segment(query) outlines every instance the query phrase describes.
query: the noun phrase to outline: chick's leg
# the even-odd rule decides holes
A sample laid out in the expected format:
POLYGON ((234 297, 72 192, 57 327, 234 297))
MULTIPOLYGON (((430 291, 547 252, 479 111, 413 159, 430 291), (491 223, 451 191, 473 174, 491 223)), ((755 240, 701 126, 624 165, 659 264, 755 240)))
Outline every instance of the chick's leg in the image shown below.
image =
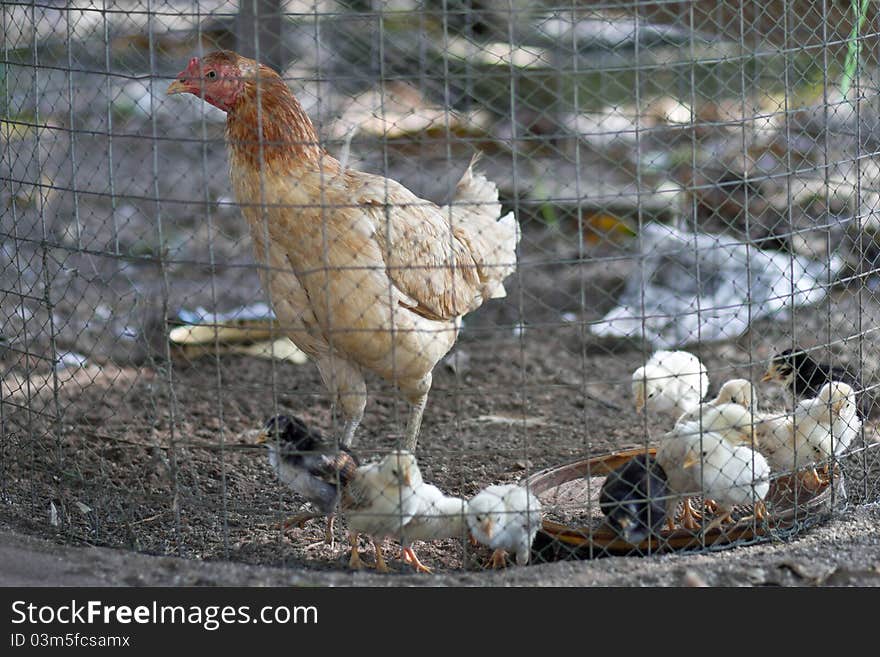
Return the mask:
POLYGON ((432 569, 422 564, 416 555, 411 545, 402 548, 402 560, 410 565, 418 572, 432 573, 432 569))
POLYGON ((374 537, 373 542, 374 546, 376 555, 376 572, 386 573, 391 572, 387 565, 384 559, 381 542, 383 541, 376 540, 374 537))
POLYGON ((330 545, 331 549, 335 547, 334 532, 334 525, 335 515, 331 513, 327 517, 327 521, 325 533, 325 543, 330 545))
POLYGON ((349 531, 349 541, 351 548, 351 554, 349 562, 349 569, 358 570, 364 568, 364 564, 360 558, 358 547, 358 541, 359 535, 357 532, 349 531))
POLYGON ((696 515, 691 504, 691 498, 684 498, 681 520, 681 525, 685 528, 692 531, 698 529, 699 525, 696 520, 696 515))
POLYGON ((507 554, 506 550, 502 549, 496 549, 493 553, 487 565, 491 565, 491 567, 496 569, 501 568, 506 568, 507 564, 507 554))
POLYGON ((293 527, 302 527, 307 521, 324 516, 319 513, 304 512, 291 517, 280 523, 280 528, 285 531, 293 527))

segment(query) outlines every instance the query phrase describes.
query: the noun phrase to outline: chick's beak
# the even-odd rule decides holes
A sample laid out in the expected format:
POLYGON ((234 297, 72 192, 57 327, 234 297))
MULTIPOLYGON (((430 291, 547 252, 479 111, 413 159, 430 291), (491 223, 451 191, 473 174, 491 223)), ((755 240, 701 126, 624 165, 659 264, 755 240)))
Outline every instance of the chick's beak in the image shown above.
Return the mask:
POLYGON ((621 529, 625 530, 630 527, 632 523, 632 519, 628 517, 623 517, 618 520, 618 524, 620 525, 621 529))
POLYGON ((185 81, 181 79, 177 79, 167 88, 166 93, 168 95, 183 93, 187 93, 190 91, 185 81))
POLYGON ((768 382, 773 380, 777 378, 778 374, 777 369, 775 365, 771 364, 763 376, 761 380, 763 382, 768 382))
POLYGON ((488 518, 482 522, 480 526, 482 531, 486 537, 491 537, 492 535, 493 525, 493 521, 489 518, 488 518))
POLYGON ((255 442, 257 445, 261 445, 265 444, 268 440, 269 436, 267 431, 263 430, 256 436, 255 442))
POLYGON ((645 396, 643 391, 641 389, 635 393, 635 409, 637 413, 641 413, 643 411, 645 404, 645 396))

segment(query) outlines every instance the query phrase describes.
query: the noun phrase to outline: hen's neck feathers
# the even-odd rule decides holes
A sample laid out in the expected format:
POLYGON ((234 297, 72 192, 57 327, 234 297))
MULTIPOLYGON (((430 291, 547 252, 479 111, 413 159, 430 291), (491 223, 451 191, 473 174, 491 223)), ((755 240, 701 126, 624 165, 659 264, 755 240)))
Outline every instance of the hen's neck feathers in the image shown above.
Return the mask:
POLYGON ((233 160, 238 164, 259 169, 263 163, 267 170, 286 170, 309 165, 332 171, 338 169, 338 162, 320 146, 317 134, 311 121, 299 102, 281 78, 273 71, 264 66, 259 67, 259 90, 256 78, 246 80, 241 98, 234 108, 228 112, 226 133, 233 160))

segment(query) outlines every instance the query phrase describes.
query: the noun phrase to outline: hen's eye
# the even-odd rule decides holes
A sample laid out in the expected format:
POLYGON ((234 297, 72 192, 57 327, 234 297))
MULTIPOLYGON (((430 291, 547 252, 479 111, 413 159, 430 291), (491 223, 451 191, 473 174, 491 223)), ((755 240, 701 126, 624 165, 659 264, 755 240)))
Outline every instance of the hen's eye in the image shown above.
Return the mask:
POLYGON ((212 70, 212 71, 207 72, 206 77, 210 79, 212 79, 216 78, 216 72, 212 70))

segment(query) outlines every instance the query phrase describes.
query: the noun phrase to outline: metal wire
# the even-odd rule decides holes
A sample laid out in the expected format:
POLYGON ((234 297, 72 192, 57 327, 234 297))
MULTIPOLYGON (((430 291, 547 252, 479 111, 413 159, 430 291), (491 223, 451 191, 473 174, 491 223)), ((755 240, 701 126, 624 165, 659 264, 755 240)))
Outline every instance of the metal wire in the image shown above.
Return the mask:
MULTIPOLYGON (((316 524, 280 532, 278 523, 307 503, 278 478, 250 435, 275 414, 298 415, 338 444, 341 421, 313 364, 277 356, 280 338, 298 336, 265 312, 247 326, 258 332, 233 345, 229 330, 260 301, 277 310, 283 302, 260 279, 290 273, 276 262, 255 260, 242 210, 260 208, 264 241, 278 239, 268 217, 280 209, 322 221, 323 265, 296 267, 298 276, 367 276, 384 266, 333 264, 328 217, 364 209, 362 199, 329 193, 338 181, 322 168, 319 194, 303 203, 275 204, 262 166, 258 199, 235 199, 229 180, 222 114, 197 98, 165 97, 166 84, 194 58, 216 49, 236 49, 276 67, 316 125, 320 147, 343 160, 345 176, 361 170, 384 177, 384 233, 392 234, 395 180, 420 197, 406 206, 424 211, 455 199, 456 183, 475 150, 484 154, 476 169, 499 187, 502 216, 512 210, 522 230, 515 272, 506 279, 507 298, 487 300, 465 317, 454 349, 435 366, 417 454, 425 480, 467 501, 489 485, 549 481, 568 462, 582 463, 578 476, 539 494, 543 517, 582 532, 578 546, 544 530, 536 541, 531 561, 621 553, 597 505, 611 453, 629 446, 656 447, 673 431, 676 417, 632 412, 633 373, 663 347, 688 350, 707 366, 713 396, 725 380, 742 376, 758 386, 759 407, 799 426, 806 417, 784 387, 758 383, 779 350, 801 348, 818 361, 859 368, 866 399, 877 394, 880 230, 874 217, 880 197, 878 75, 876 9, 862 23, 851 3, 804 0, 773 2, 602 2, 274 0, 167 2, 163 0, 104 0, 92 3, 9 2, 2 5, 0 261, 0 496, 0 517, 20 531, 63 540, 185 556, 313 568, 340 555, 317 542, 316 524), (199 349, 171 340, 173 329, 202 322, 213 329, 199 349), (840 93, 848 52, 858 54, 849 94, 840 93), (252 355, 266 341, 276 358, 252 355), (707 235, 716 238, 715 257, 705 247, 707 235)), ((786 473, 774 472, 770 523, 761 524, 738 506, 732 524, 685 539, 668 532, 630 552, 700 549, 792 537, 852 504, 875 501, 880 493, 876 424, 869 413, 846 454, 833 454, 824 496, 804 496, 798 478, 785 499, 786 473)), ((353 448, 365 463, 400 447, 408 406, 394 390, 410 363, 393 339, 389 380, 367 378, 368 405, 353 448)), ((448 570, 478 568, 486 551, 450 537, 431 546, 431 565, 448 570)), ((371 329, 329 322, 329 386, 337 391, 338 342, 371 329)), ((450 254, 459 242, 454 201, 445 207, 450 254)), ((332 318, 343 310, 327 285, 320 294, 332 318)), ((408 495, 397 488, 393 513, 403 520, 408 495)), ((760 449, 747 460, 753 479, 761 466, 760 449)), ((380 302, 394 306, 399 291, 390 285, 380 302)), ((392 333, 409 333, 391 313, 392 333)), ((703 464, 697 494, 710 485, 703 464)), ((272 120, 259 105, 258 124, 272 120)), ((384 260, 397 257, 388 240, 384 260)))

